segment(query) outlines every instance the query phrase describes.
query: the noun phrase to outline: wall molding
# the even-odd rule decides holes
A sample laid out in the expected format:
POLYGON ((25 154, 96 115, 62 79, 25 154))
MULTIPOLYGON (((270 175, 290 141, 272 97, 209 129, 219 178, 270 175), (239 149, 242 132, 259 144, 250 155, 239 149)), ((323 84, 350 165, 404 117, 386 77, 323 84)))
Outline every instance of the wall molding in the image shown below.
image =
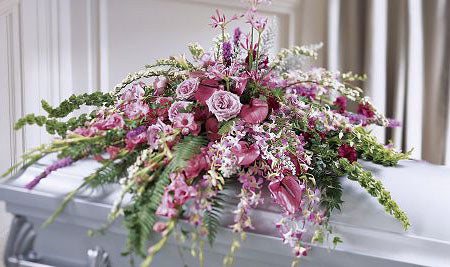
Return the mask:
MULTIPOLYGON (((24 150, 24 134, 23 130, 15 131, 13 128, 14 123, 21 117, 23 116, 23 109, 22 62, 21 46, 20 27, 20 2, 17 0, 8 0, 0 2, 0 17, 4 17, 6 22, 6 33, 7 77, 0 77, 0 79, 6 79, 8 94, 8 100, 9 114, 6 116, 2 116, 2 119, 7 119, 10 126, 9 131, 10 149, 8 157, 9 157, 11 165, 15 164, 24 150)), ((2 154, 6 156, 6 153, 2 154)))

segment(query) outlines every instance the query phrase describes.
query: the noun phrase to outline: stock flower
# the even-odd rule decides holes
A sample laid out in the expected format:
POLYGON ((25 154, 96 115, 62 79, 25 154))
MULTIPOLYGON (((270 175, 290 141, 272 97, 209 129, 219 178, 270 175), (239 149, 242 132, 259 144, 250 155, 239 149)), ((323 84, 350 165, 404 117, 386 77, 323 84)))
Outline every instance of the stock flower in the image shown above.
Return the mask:
POLYGON ((123 107, 124 113, 126 117, 133 120, 138 119, 145 116, 150 112, 149 108, 147 104, 142 102, 143 101, 135 101, 124 105, 123 107))
POLYGON ((199 134, 200 128, 197 124, 194 119, 194 115, 190 113, 180 113, 174 118, 174 122, 173 127, 182 129, 182 134, 185 135, 191 133, 195 135, 199 134))
POLYGON ((142 82, 138 82, 140 83, 134 83, 130 89, 126 90, 125 91, 122 97, 122 101, 123 100, 126 102, 130 102, 135 101, 141 99, 144 94, 145 90, 144 92, 145 84, 142 82))
POLYGON ((222 91, 215 91, 212 95, 206 102, 210 112, 214 114, 219 121, 226 121, 231 119, 237 116, 241 109, 242 105, 239 98, 236 94, 220 90, 222 91))
POLYGON ((145 126, 140 126, 135 129, 131 130, 133 131, 128 132, 125 138, 126 148, 131 151, 134 150, 137 145, 143 143, 148 140, 147 139, 147 135, 146 130, 147 132, 147 127, 145 126))
POLYGON ((339 109, 337 109, 338 113, 342 114, 345 113, 347 105, 347 101, 346 97, 342 96, 338 96, 333 104, 339 109))
POLYGON ((176 89, 176 94, 178 99, 184 100, 188 100, 193 98, 194 95, 198 88, 199 83, 199 79, 197 78, 190 78, 180 83, 176 89))
POLYGON ((246 166, 250 165, 252 163, 259 157, 260 153, 259 146, 258 148, 257 144, 253 144, 249 146, 247 142, 241 141, 240 141, 237 146, 232 149, 232 151, 236 157, 237 159, 237 164, 241 165, 246 166))
POLYGON ((100 130, 108 130, 118 128, 123 128, 124 124, 124 120, 123 120, 122 116, 116 113, 114 113, 110 115, 106 115, 106 117, 104 117, 100 115, 97 121, 94 122, 92 126, 95 127, 100 130))
POLYGON ((180 113, 179 111, 187 108, 190 103, 191 102, 183 101, 177 101, 172 104, 168 111, 168 117, 171 122, 174 122, 175 117, 180 113))
POLYGON ((161 142, 160 133, 168 134, 170 133, 172 129, 170 125, 166 125, 165 123, 158 119, 157 123, 154 124, 148 127, 147 132, 147 142, 151 149, 156 149, 161 142))
POLYGON ((154 94, 157 95, 161 95, 166 87, 168 83, 168 79, 166 77, 162 76, 159 76, 154 80, 153 84, 154 94))
POLYGON ((302 190, 303 190, 298 181, 295 177, 291 176, 287 176, 280 180, 277 180, 270 182, 269 187, 270 193, 271 191, 272 196, 275 200, 287 213, 291 215, 295 213, 300 210, 300 206, 302 195, 302 190))
POLYGON ((254 124, 258 124, 262 122, 267 116, 268 112, 268 105, 266 101, 259 99, 252 99, 250 105, 246 105, 242 106, 240 114, 240 116, 245 122, 254 124))
POLYGON ((355 148, 346 144, 342 144, 338 149, 338 155, 339 157, 348 159, 351 162, 353 162, 357 160, 357 154, 355 148))

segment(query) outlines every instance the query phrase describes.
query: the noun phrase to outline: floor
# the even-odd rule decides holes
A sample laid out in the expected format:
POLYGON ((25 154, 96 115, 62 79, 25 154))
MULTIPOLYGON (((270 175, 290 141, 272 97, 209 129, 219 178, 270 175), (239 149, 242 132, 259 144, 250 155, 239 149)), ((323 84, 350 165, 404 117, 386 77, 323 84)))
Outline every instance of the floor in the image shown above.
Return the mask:
POLYGON ((11 218, 12 218, 10 214, 6 213, 5 208, 4 202, 0 202, 0 267, 4 267, 3 260, 3 254, 6 241, 7 237, 8 230, 10 225, 11 218))

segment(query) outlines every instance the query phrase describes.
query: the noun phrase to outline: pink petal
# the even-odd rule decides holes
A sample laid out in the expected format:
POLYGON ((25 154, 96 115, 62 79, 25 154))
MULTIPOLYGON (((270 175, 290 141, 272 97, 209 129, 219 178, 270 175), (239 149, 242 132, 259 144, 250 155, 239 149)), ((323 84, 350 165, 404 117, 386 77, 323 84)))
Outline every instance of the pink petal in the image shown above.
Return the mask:
POLYGON ((268 105, 266 101, 259 99, 253 99, 250 105, 246 105, 242 106, 240 114, 241 117, 245 122, 255 124, 260 123, 267 117, 268 113, 268 105))

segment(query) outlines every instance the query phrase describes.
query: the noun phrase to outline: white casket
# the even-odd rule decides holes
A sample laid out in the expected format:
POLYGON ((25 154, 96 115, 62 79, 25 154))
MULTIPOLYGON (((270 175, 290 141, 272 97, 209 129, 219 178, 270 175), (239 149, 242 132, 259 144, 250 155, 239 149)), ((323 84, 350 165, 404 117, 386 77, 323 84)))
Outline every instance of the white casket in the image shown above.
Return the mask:
MULTIPOLYGON (((326 247, 314 246, 310 254, 301 261, 302 266, 450 266, 450 169, 416 161, 402 161, 397 167, 387 168, 364 162, 365 167, 379 177, 402 209, 408 214, 412 226, 410 231, 405 232, 397 221, 385 213, 383 208, 355 182, 342 178, 345 202, 342 212, 336 211, 332 218, 332 223, 343 242, 333 251, 326 247)), ((85 160, 55 172, 45 179, 31 192, 23 187, 53 161, 52 157, 48 157, 0 185, 0 199, 6 202, 8 211, 15 215, 5 253, 5 266, 27 266, 34 267, 57 266, 129 266, 129 258, 120 256, 125 247, 126 231, 119 220, 104 236, 87 237, 87 229, 97 229, 104 224, 113 202, 118 193, 118 188, 114 186, 105 187, 97 191, 84 191, 72 202, 53 224, 43 229, 39 226, 57 209, 64 195, 77 187, 88 174, 99 165, 93 161, 85 160)), ((235 266, 290 266, 293 259, 291 248, 283 244, 274 229, 274 224, 279 216, 276 209, 262 207, 251 214, 256 228, 254 233, 249 233, 246 241, 241 243, 241 248, 237 251, 235 266)), ((220 232, 213 247, 206 246, 205 266, 221 266, 223 257, 228 253, 233 235, 225 226, 220 232)), ((163 251, 158 254, 152 266, 183 266, 177 243, 172 239, 163 251)), ((181 250, 185 248, 184 259, 189 266, 198 266, 198 260, 191 257, 189 251, 190 245, 186 242, 181 250)), ((233 218, 229 212, 223 216, 223 224, 227 225, 233 218)), ((265 203, 270 205, 271 201, 265 203)))

